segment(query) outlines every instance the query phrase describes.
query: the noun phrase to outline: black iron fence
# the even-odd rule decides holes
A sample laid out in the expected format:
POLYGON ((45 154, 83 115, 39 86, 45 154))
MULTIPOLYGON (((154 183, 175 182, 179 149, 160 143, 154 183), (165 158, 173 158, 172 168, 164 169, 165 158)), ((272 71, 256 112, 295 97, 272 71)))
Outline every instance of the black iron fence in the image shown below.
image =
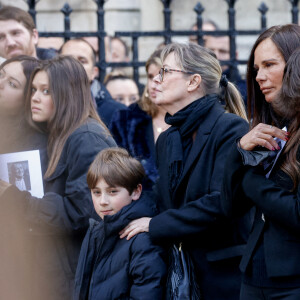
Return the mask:
MULTIPOLYGON (((104 79, 107 67, 132 67, 134 80, 139 84, 139 68, 146 63, 139 60, 139 53, 138 40, 142 37, 163 37, 166 44, 171 42, 173 36, 185 36, 196 35, 199 44, 203 44, 203 35, 220 36, 229 35, 230 45, 230 60, 221 62, 229 65, 230 69, 234 72, 239 64, 246 64, 247 60, 238 60, 236 57, 236 36, 257 35, 267 27, 267 17, 268 7, 263 3, 257 8, 260 14, 260 30, 237 30, 235 23, 235 15, 236 11, 235 6, 237 0, 224 0, 228 6, 228 30, 202 31, 202 26, 203 20, 202 15, 205 9, 199 1, 194 9, 196 15, 195 20, 198 30, 194 31, 190 30, 184 30, 176 31, 171 28, 171 11, 170 7, 172 0, 160 0, 163 4, 164 30, 158 31, 133 31, 129 32, 119 31, 115 32, 115 36, 120 37, 126 37, 131 39, 132 43, 132 59, 130 62, 114 63, 107 63, 105 60, 105 46, 104 39, 106 35, 105 29, 104 18, 105 12, 103 6, 107 0, 93 0, 97 6, 97 30, 96 32, 75 32, 70 30, 70 16, 72 12, 70 5, 66 3, 61 10, 64 16, 64 31, 60 32, 39 32, 40 37, 61 37, 68 40, 74 37, 98 37, 99 55, 99 59, 97 65, 100 71, 100 81, 104 79)), ((298 4, 299 0, 286 0, 291 7, 291 22, 298 24, 298 4)), ((24 0, 28 5, 28 11, 36 21, 36 4, 41 0, 24 0)))

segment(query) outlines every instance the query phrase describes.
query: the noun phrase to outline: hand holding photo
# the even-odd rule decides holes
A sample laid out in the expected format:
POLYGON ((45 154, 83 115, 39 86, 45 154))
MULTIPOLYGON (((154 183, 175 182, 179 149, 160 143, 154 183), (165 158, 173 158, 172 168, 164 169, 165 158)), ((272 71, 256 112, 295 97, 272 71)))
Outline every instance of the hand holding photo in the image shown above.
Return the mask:
POLYGON ((8 183, 15 185, 19 190, 24 191, 29 191, 33 196, 38 197, 43 197, 43 184, 39 151, 40 150, 33 150, 31 151, 26 151, 22 152, 10 153, 0 155, 0 179, 8 183))
POLYGON ((7 188, 11 186, 11 184, 4 181, 0 179, 0 197, 3 195, 7 188))

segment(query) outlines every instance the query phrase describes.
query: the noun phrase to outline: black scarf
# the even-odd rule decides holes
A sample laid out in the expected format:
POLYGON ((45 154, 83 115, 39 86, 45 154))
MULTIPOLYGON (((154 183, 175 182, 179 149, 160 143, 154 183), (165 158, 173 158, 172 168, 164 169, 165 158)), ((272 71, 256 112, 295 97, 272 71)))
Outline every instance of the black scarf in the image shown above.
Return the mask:
POLYGON ((167 132, 167 137, 166 141, 169 160, 168 169, 169 187, 169 191, 171 195, 177 185, 183 170, 183 166, 192 146, 193 142, 192 136, 203 120, 216 101, 220 101, 218 94, 212 94, 203 97, 193 102, 181 110, 177 112, 172 116, 167 113, 165 117, 165 123, 172 125, 167 132))

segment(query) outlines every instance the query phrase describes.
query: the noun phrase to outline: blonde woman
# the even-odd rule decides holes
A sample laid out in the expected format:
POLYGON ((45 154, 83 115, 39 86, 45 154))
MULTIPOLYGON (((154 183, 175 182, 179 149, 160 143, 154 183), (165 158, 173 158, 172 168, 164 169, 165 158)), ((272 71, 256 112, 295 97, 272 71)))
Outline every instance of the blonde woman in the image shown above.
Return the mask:
POLYGON ((115 139, 118 145, 127 149, 131 155, 139 159, 143 166, 146 172, 146 179, 144 183, 144 189, 151 189, 157 178, 157 170, 155 160, 155 143, 159 135, 170 126, 164 122, 166 111, 164 108, 160 107, 155 104, 157 93, 153 79, 159 72, 159 71, 162 66, 160 56, 162 50, 156 50, 146 62, 147 82, 141 100, 129 106, 127 110, 122 110, 115 114, 110 127, 111 132, 115 139))
POLYGON ((163 107, 167 112, 165 120, 171 127, 161 134, 157 141, 156 148, 159 178, 155 187, 155 198, 160 213, 152 218, 143 218, 132 221, 120 234, 128 239, 140 232, 149 232, 151 239, 162 245, 169 245, 182 242, 194 261, 196 274, 204 299, 226 299, 230 300, 239 299, 240 277, 238 266, 249 230, 247 220, 243 220, 246 224, 242 225, 237 221, 225 219, 220 208, 220 193, 224 167, 230 147, 238 136, 248 131, 248 123, 242 118, 235 114, 245 115, 242 99, 235 87, 223 77, 221 67, 218 61, 211 51, 195 44, 183 44, 173 43, 165 47, 162 52, 162 58, 163 66, 158 75, 154 76, 155 88, 157 94, 155 102, 159 107, 163 107), (222 98, 224 94, 226 109, 221 104, 222 98))

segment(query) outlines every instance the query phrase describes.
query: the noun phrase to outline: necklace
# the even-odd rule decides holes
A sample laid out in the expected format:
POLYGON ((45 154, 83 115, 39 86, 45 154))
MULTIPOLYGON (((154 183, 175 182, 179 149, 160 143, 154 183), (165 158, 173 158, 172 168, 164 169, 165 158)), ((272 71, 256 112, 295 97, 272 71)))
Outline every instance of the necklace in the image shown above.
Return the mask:
POLYGON ((158 114, 155 118, 152 119, 152 124, 154 136, 155 143, 160 134, 164 131, 170 127, 170 125, 165 123, 164 119, 165 115, 165 113, 160 113, 162 114, 158 114))
POLYGON ((170 125, 163 123, 165 124, 158 124, 161 126, 159 126, 154 123, 157 123, 153 121, 152 124, 153 122, 153 126, 155 130, 159 133, 160 133, 166 130, 170 125))
POLYGON ((163 128, 161 127, 157 127, 156 129, 158 133, 161 133, 163 130, 163 128))

